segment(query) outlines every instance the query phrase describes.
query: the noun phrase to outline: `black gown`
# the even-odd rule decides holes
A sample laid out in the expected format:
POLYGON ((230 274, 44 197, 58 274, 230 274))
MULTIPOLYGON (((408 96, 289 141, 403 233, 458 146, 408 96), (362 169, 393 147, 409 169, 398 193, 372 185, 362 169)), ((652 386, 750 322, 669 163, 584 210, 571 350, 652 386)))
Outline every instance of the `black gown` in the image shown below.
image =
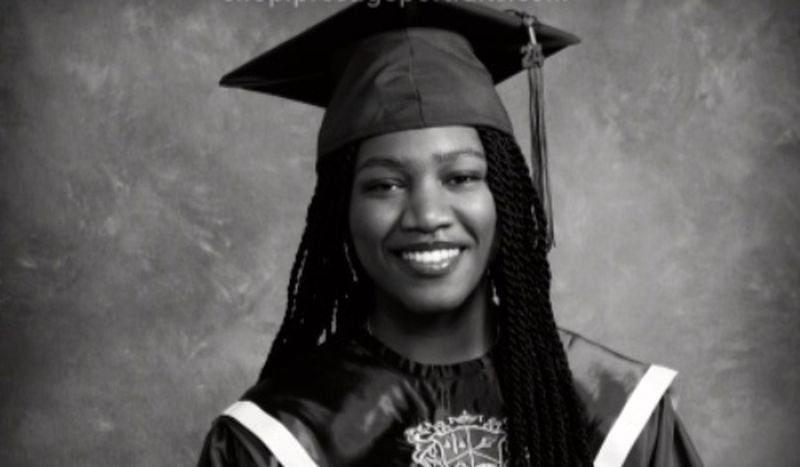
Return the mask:
MULTIPOLYGON (((255 404, 285 427, 319 466, 506 466, 503 404, 491 353, 477 359, 452 365, 429 365, 413 362, 394 352, 366 333, 361 333, 344 342, 332 342, 299 359, 295 365, 252 387, 241 399, 255 404)), ((559 332, 565 346, 579 396, 585 405, 589 419, 590 449, 597 454, 626 404, 649 369, 649 365, 634 361, 568 331, 559 332)), ((702 464, 666 393, 658 393, 655 408, 642 419, 643 428, 634 432, 623 466, 698 466, 702 464)), ((223 415, 216 419, 206 439, 199 463, 203 467, 280 465, 261 439, 232 417, 223 415)))

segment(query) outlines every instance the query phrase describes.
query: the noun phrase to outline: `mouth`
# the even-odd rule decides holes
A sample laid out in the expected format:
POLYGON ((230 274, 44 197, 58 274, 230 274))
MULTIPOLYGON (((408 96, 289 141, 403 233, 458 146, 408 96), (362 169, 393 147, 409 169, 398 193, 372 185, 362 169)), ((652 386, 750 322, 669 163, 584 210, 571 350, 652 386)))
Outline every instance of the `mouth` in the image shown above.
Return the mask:
POLYGON ((460 258, 465 248, 454 245, 427 245, 422 247, 418 246, 401 249, 395 251, 396 256, 400 259, 403 265, 412 272, 424 276, 437 276, 446 274, 453 268, 460 258))

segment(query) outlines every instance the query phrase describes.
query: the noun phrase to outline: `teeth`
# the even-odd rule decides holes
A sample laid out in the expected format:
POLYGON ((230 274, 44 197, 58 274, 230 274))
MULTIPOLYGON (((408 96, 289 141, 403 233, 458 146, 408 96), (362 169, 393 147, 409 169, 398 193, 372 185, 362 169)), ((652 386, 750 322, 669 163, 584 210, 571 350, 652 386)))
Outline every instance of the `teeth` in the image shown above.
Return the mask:
POLYGON ((441 263, 450 260, 459 254, 459 248, 452 248, 450 249, 443 249, 426 251, 404 252, 401 255, 404 260, 431 265, 441 263))

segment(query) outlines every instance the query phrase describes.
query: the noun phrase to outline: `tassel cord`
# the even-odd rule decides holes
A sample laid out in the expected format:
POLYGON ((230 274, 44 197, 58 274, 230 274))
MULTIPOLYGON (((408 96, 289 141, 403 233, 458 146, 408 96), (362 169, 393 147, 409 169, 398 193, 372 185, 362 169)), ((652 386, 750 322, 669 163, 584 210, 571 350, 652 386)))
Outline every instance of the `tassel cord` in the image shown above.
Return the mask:
POLYGON ((536 17, 522 12, 521 16, 529 35, 529 44, 523 47, 523 55, 522 64, 527 70, 529 89, 529 114, 531 145, 531 156, 534 173, 533 178, 534 186, 541 200, 545 213, 544 225, 546 241, 546 247, 548 251, 555 246, 555 237, 553 221, 552 199, 551 199, 545 122, 544 115, 544 87, 542 66, 544 61, 544 57, 541 44, 537 41, 535 31, 536 17))

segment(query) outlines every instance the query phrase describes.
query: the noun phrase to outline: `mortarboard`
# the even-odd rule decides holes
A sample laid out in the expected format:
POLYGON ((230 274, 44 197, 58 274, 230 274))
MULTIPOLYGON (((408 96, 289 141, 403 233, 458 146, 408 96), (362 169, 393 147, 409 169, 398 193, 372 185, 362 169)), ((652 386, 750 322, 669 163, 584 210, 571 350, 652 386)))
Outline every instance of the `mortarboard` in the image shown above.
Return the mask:
POLYGON ((552 221, 548 181, 543 109, 541 66, 544 58, 580 41, 573 35, 542 23, 526 13, 500 11, 463 0, 405 0, 401 1, 357 2, 230 72, 221 79, 220 85, 266 93, 326 108, 318 139, 318 157, 323 157, 343 146, 371 136, 410 129, 450 125, 486 125, 513 135, 510 121, 494 86, 524 69, 529 69, 532 151, 534 166, 534 183, 547 212, 548 244, 552 243, 552 221))

